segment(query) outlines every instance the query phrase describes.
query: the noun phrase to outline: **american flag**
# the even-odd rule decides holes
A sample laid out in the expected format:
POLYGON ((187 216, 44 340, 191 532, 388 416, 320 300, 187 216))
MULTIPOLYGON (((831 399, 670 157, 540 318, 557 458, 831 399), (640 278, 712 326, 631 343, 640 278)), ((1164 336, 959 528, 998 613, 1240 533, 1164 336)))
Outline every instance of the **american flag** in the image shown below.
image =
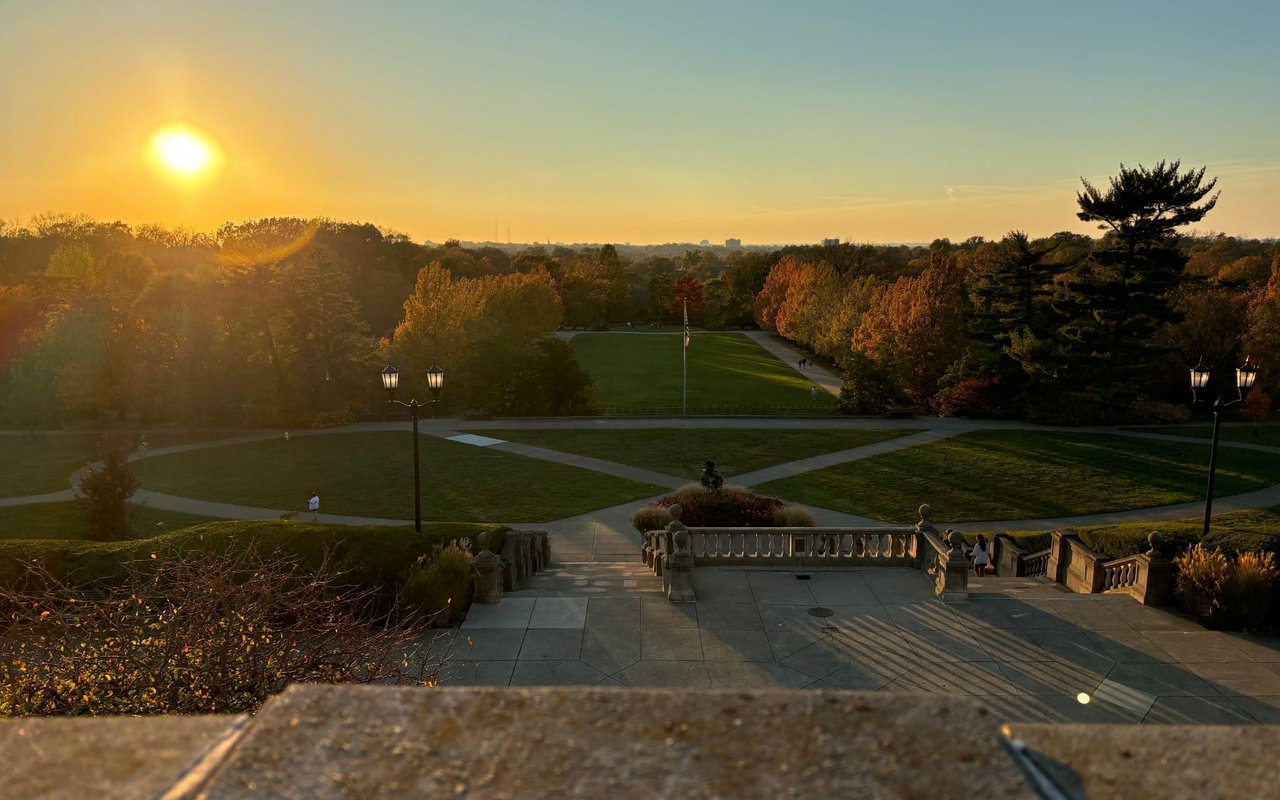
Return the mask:
POLYGON ((688 348, 691 340, 690 333, 687 300, 684 303, 684 344, 685 348, 688 348))

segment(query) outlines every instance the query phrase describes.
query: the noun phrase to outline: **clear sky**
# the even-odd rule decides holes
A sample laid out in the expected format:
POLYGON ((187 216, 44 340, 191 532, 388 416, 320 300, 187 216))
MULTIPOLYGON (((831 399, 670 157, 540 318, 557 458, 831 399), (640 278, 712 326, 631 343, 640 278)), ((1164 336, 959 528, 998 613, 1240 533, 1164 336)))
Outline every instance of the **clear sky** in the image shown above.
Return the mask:
POLYGON ((1218 176, 1223 199, 1201 229, 1259 237, 1280 237, 1280 2, 1262 2, 925 2, 577 1, 445 2, 132 2, 0 0, 0 218, 22 220, 44 211, 84 212, 98 218, 212 229, 222 222, 282 214, 372 221, 422 239, 493 239, 531 240, 665 242, 738 237, 749 243, 812 241, 825 237, 877 242, 999 236, 1015 227, 1040 236, 1060 230, 1094 231, 1073 217, 1080 176, 1103 181, 1120 166, 1174 158, 1218 176), (202 132, 217 144, 221 166, 198 180, 178 180, 156 167, 147 150, 154 130, 176 122, 202 132))

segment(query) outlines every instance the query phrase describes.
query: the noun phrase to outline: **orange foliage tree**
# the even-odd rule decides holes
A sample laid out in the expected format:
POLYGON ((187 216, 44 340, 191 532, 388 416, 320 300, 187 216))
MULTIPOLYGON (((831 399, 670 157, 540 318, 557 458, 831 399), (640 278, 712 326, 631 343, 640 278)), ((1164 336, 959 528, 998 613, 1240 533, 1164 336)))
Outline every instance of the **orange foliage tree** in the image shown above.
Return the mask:
POLYGON ((852 349, 863 354, 895 376, 898 384, 918 407, 930 410, 941 379, 953 362, 963 354, 968 344, 964 336, 964 275, 952 256, 945 253, 934 253, 932 265, 918 277, 902 277, 888 288, 877 304, 865 313, 851 340, 852 349))

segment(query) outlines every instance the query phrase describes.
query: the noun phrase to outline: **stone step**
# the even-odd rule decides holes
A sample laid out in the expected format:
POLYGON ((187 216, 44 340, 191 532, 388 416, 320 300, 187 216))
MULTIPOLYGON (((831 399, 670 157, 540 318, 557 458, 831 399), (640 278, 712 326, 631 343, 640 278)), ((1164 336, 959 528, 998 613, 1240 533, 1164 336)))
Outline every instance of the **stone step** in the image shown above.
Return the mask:
POLYGON ((596 597, 623 596, 638 594, 660 594, 662 590, 661 578, 654 575, 650 569, 639 563, 561 562, 533 575, 524 587, 508 596, 531 597, 592 596, 596 597))

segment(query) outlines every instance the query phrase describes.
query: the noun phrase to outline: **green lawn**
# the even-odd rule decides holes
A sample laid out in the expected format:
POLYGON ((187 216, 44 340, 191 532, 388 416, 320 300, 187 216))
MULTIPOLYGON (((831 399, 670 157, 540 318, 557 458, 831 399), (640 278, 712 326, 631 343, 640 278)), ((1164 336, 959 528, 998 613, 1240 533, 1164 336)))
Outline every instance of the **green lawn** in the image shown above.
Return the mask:
MULTIPOLYGON (((1220 441, 1234 441, 1280 447, 1280 425, 1257 425, 1246 423, 1244 424, 1224 424, 1220 429, 1220 441)), ((1203 438, 1209 439, 1212 435, 1212 424, 1200 425, 1156 426, 1132 428, 1132 430, 1162 434, 1203 438)))
MULTIPOLYGON (((0 434, 0 446, 4 454, 0 462, 0 497, 15 497, 60 491, 69 488, 68 477, 76 470, 97 459, 96 447, 101 432, 76 432, 63 433, 0 434)), ((151 450, 195 442, 245 435, 243 431, 227 432, 220 431, 176 432, 146 432, 151 450)), ((134 439, 142 435, 142 431, 131 431, 121 435, 134 439)))
MULTIPOLYGON (((811 397, 811 382, 743 335, 736 333, 698 333, 694 333, 688 352, 688 404, 690 413, 828 413, 836 407, 836 399, 820 389, 816 400, 811 397)), ((592 333, 576 336, 573 341, 577 361, 593 378, 598 398, 607 411, 615 413, 680 413, 682 401, 681 333, 663 334, 592 333)))
MULTIPOLYGON (((0 539, 85 539, 87 527, 83 510, 71 501, 0 507, 0 539)), ((139 506, 134 509, 132 523, 135 538, 145 538, 161 533, 213 521, 212 518, 139 506)))
POLYGON ((777 464, 890 439, 913 432, 908 430, 794 430, 716 429, 702 430, 653 429, 649 430, 485 430, 486 435, 560 451, 626 464, 696 481, 707 459, 715 460, 720 471, 727 476, 738 475, 777 464))
MULTIPOLYGON (((757 489, 790 500, 887 520, 909 521, 920 503, 932 503, 940 519, 949 521, 1010 520, 1078 515, 1187 502, 1202 498, 1207 474, 1208 446, 1123 437, 1064 432, 979 432, 765 484, 757 489)), ((1219 450, 1216 495, 1227 496, 1280 483, 1280 456, 1234 448, 1219 450)))
MULTIPOLYGON (((406 432, 368 432, 297 437, 289 443, 279 440, 232 445, 150 458, 134 465, 144 487, 167 493, 259 507, 304 510, 312 490, 319 493, 325 513, 397 519, 413 518, 411 435, 406 432)), ((565 517, 658 494, 663 488, 608 476, 568 466, 479 447, 424 436, 420 438, 422 453, 422 507, 424 520, 532 522, 565 517)))

